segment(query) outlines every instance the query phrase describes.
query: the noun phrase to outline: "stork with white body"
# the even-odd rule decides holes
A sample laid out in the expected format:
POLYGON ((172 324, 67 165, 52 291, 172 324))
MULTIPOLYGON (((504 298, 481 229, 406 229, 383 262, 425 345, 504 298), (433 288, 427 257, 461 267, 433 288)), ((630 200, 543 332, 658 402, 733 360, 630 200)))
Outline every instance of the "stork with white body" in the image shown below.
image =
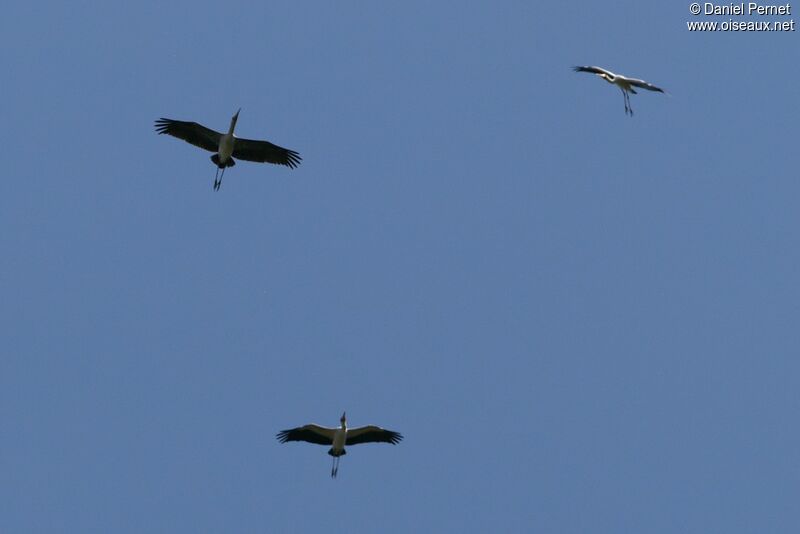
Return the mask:
POLYGON ((572 69, 577 72, 586 72, 593 73, 608 82, 617 86, 622 92, 624 97, 625 113, 632 117, 633 111, 630 105, 629 93, 637 94, 633 87, 639 87, 651 91, 665 93, 664 90, 640 79, 631 78, 616 74, 603 68, 592 66, 577 66, 572 69))
POLYGON ((248 161, 272 163, 293 168, 297 167, 302 159, 297 152, 278 146, 266 141, 244 139, 235 137, 234 133, 240 110, 238 110, 231 120, 228 132, 224 134, 205 127, 195 122, 180 121, 162 118, 155 122, 156 130, 159 134, 167 134, 185 141, 210 152, 216 152, 210 158, 217 167, 214 184, 214 191, 219 190, 225 169, 236 164, 235 158, 248 161))
POLYGON ((341 426, 337 428, 324 427, 314 424, 309 424, 299 427, 279 432, 276 437, 282 443, 293 441, 303 441, 311 443, 331 446, 328 452, 333 458, 331 477, 337 477, 340 457, 346 454, 345 447, 362 443, 379 442, 397 444, 404 438, 400 433, 388 430, 372 425, 354 428, 347 428, 346 416, 344 412, 340 420, 341 426))

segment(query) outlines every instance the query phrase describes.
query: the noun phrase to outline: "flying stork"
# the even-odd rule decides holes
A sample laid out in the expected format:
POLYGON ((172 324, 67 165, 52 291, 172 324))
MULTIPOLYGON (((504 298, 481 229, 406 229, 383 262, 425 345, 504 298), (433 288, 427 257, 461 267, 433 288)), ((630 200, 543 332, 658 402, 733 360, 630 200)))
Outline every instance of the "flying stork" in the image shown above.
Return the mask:
POLYGON ((665 93, 664 90, 640 79, 630 78, 620 75, 599 67, 593 66, 576 66, 573 71, 580 72, 586 72, 593 73, 610 83, 615 85, 620 88, 624 96, 625 109, 625 113, 631 116, 634 114, 630 104, 629 93, 637 94, 633 86, 645 89, 651 91, 665 93))
POLYGON ((337 477, 340 457, 346 454, 345 447, 362 443, 377 442, 390 443, 394 445, 400 442, 404 438, 400 433, 388 430, 372 425, 354 428, 348 428, 346 422, 346 413, 343 413, 340 420, 341 424, 340 428, 328 428, 313 424, 309 424, 299 427, 279 432, 276 437, 282 443, 293 441, 303 441, 311 443, 331 446, 328 452, 333 458, 331 477, 337 477))
POLYGON ((180 121, 165 118, 161 118, 155 122, 156 131, 160 134, 168 134, 208 151, 216 153, 210 157, 212 161, 217 167, 214 185, 214 191, 219 190, 225 169, 236 164, 235 158, 248 161, 273 163, 293 168, 297 167, 302 159, 298 152, 280 147, 267 141, 253 140, 238 138, 234 136, 234 130, 239 116, 240 108, 231 119, 229 130, 225 135, 194 122, 180 121))

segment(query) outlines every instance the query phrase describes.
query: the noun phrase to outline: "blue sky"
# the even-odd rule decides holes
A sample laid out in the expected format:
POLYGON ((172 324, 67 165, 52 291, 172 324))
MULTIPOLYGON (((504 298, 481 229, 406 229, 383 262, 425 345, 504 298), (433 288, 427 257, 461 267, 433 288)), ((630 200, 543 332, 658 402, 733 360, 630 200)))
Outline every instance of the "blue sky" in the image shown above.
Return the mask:
POLYGON ((688 33, 688 2, 471 3, 410 1, 395 5, 356 2, 246 3, 13 3, 0 22, 4 176, 0 207, 0 340, 0 531, 7 532, 650 532, 795 532, 800 478, 798 414, 800 264, 797 159, 798 33, 688 33), (217 194, 208 153, 153 131, 153 120, 163 116, 223 129, 241 106, 237 135, 267 139, 300 152, 304 163, 296 170, 244 162, 229 170, 217 194), (329 478, 330 460, 322 446, 277 443, 276 431, 309 422, 334 426, 345 409, 352 425, 376 423, 404 433, 401 445, 364 445, 350 449, 335 481, 329 478), (618 89, 569 67, 587 63, 645 79, 671 92, 633 95, 634 118, 626 117, 618 89))

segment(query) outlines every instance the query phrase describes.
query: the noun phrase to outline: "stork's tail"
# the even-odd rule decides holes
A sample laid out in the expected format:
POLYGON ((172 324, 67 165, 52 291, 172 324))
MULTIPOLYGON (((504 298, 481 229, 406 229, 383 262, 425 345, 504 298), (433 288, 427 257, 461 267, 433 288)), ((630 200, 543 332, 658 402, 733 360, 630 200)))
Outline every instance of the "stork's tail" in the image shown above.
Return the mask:
POLYGON ((220 169, 228 167, 233 167, 236 163, 233 158, 229 158, 224 164, 220 164, 219 154, 213 154, 210 158, 215 165, 220 169))
POLYGON ((334 457, 338 457, 342 456, 346 454, 346 450, 344 448, 340 451, 335 451, 333 447, 328 451, 328 454, 334 457))

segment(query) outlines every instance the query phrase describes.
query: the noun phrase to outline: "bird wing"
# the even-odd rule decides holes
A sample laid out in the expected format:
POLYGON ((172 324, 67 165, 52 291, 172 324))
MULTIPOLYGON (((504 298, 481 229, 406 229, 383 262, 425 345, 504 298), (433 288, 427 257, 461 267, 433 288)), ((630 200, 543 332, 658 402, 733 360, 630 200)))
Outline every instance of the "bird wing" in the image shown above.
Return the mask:
POLYGON ((334 436, 336 429, 324 427, 314 424, 308 424, 301 427, 281 431, 276 436, 281 443, 285 443, 289 441, 302 441, 324 445, 332 445, 334 436))
POLYGON ((194 122, 179 121, 165 118, 161 118, 155 122, 156 131, 160 134, 167 134, 180 139, 208 151, 217 152, 219 147, 219 142, 222 134, 194 122))
POLYGON ((384 429, 376 426, 371 425, 362 427, 348 429, 347 433, 346 442, 346 446, 363 443, 374 442, 383 442, 396 444, 404 438, 400 433, 384 429))
POLYGON ((616 75, 610 71, 599 67, 593 66, 576 66, 572 69, 577 72, 586 72, 598 74, 605 74, 614 77, 616 75))
POLYGON ((257 162, 265 162, 287 166, 291 168, 297 167, 302 159, 298 152, 280 147, 267 141, 252 140, 246 139, 236 138, 232 155, 235 158, 248 161, 257 162))
POLYGON ((639 79, 625 78, 631 85, 652 91, 665 93, 666 92, 662 89, 649 83, 639 79))

